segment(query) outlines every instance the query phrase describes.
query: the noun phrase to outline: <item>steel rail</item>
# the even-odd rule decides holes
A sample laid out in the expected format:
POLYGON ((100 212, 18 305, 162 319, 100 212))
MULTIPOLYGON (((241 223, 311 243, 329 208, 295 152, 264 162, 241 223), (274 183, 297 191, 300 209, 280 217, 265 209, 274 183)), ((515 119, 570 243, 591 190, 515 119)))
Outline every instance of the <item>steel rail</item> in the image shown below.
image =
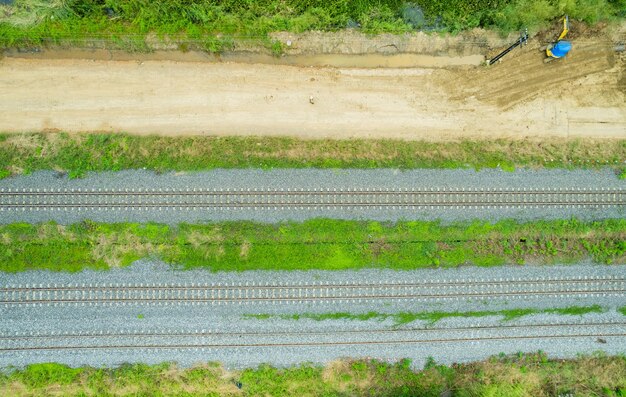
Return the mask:
POLYGON ((620 295, 626 293, 626 289, 611 289, 607 290, 581 290, 529 291, 501 292, 430 294, 362 295, 330 295, 308 296, 270 296, 208 297, 188 296, 166 297, 126 297, 112 296, 108 297, 84 296, 73 298, 57 298, 51 297, 47 299, 40 298, 36 299, 9 300, 5 299, 0 300, 0 304, 42 304, 65 303, 106 303, 129 302, 146 302, 151 303, 171 302, 198 303, 251 301, 252 302, 269 302, 273 301, 280 302, 335 301, 358 300, 431 299, 491 298, 533 295, 534 296, 554 296, 605 295, 620 295))
POLYGON ((560 323, 517 325, 506 324, 498 325, 484 325, 457 327, 440 327, 436 328, 430 327, 393 328, 377 329, 341 330, 307 331, 291 331, 249 332, 215 332, 202 330, 201 332, 124 332, 107 331, 103 333, 57 333, 46 335, 38 333, 32 333, 28 335, 19 335, 19 333, 9 336, 0 336, 0 340, 9 340, 7 341, 34 339, 82 338, 145 337, 165 337, 176 336, 185 337, 208 336, 286 336, 291 335, 295 336, 306 335, 353 334, 369 333, 374 334, 384 334, 406 332, 454 332, 478 330, 482 331, 503 329, 507 330, 536 328, 545 329, 559 327, 582 327, 613 326, 626 326, 626 322, 603 322, 589 323, 560 323))
POLYGON ((441 195, 446 194, 458 194, 462 195, 473 194, 531 194, 544 195, 555 194, 559 195, 568 194, 584 195, 597 194, 626 194, 626 189, 604 189, 600 188, 590 189, 577 188, 567 189, 521 189, 499 188, 492 189, 486 188, 480 189, 452 188, 446 189, 442 188, 420 189, 409 188, 401 189, 375 188, 339 189, 333 188, 305 189, 269 189, 265 190, 255 189, 191 189, 177 190, 169 189, 140 189, 136 190, 128 189, 123 190, 105 189, 88 189, 84 190, 76 189, 63 190, 27 189, 0 189, 0 196, 26 195, 33 196, 115 196, 119 195, 160 196, 185 195, 208 195, 213 196, 236 195, 372 195, 395 194, 418 194, 422 195, 429 194, 441 195))
POLYGON ((174 284, 127 284, 100 284, 81 284, 62 286, 37 284, 21 286, 0 287, 0 292, 10 293, 16 291, 63 291, 96 290, 113 290, 120 289, 131 290, 154 289, 181 290, 203 290, 207 289, 224 290, 293 289, 322 289, 326 288, 339 289, 378 288, 404 288, 457 286, 506 285, 511 283, 520 284, 557 284, 570 283, 574 284, 601 283, 626 283, 626 277, 600 277, 596 278, 585 278, 531 279, 525 280, 518 278, 510 278, 495 280, 480 280, 422 281, 414 283, 403 282, 399 283, 337 284, 259 284, 248 285, 244 284, 197 284, 193 283, 188 285, 174 284))
POLYGON ((421 203, 361 203, 357 202, 343 203, 317 203, 313 202, 293 203, 181 203, 100 203, 65 204, 0 204, 0 209, 59 209, 63 208, 72 209, 82 208, 111 209, 164 208, 276 208, 298 208, 319 207, 323 208, 340 207, 356 208, 361 207, 404 207, 411 208, 420 207, 424 208, 441 207, 469 207, 473 206, 486 207, 533 207, 556 206, 594 206, 598 207, 617 206, 625 206, 626 202, 617 201, 611 202, 607 201, 601 202, 591 201, 585 202, 482 202, 443 202, 421 203))
POLYGON ((83 303, 99 305, 126 303, 146 304, 197 303, 212 304, 244 302, 312 302, 374 300, 442 300, 537 296, 556 296, 561 297, 590 296, 622 296, 626 291, 626 279, 613 276, 594 278, 559 278, 528 280, 504 279, 498 280, 438 281, 412 283, 320 284, 247 285, 196 284, 185 285, 165 284, 127 285, 123 284, 95 285, 90 284, 58 286, 14 285, 0 289, 0 303, 6 306, 56 304, 78 304, 83 303))
POLYGON ((190 190, 142 191, 108 191, 68 191, 34 192, 25 190, 0 192, 0 196, 14 197, 12 201, 0 204, 0 209, 31 209, 48 208, 52 209, 71 208, 121 208, 125 209, 140 208, 223 208, 330 207, 408 207, 493 206, 596 206, 600 207, 626 205, 626 190, 617 189, 611 190, 523 190, 519 189, 473 190, 458 189, 440 190, 351 189, 345 190, 329 189, 297 190, 208 190, 194 191, 190 190), (202 198, 207 200, 175 202, 167 201, 157 203, 155 199, 165 197, 172 200, 184 197, 202 198), (95 201, 76 202, 78 198, 100 198, 95 201), (41 197, 53 197, 50 201, 37 202, 41 197), (147 197, 153 197, 152 202, 141 200, 147 197), (61 203, 59 199, 69 199, 70 202, 61 203), (111 197, 115 198, 113 202, 105 202, 111 197))
POLYGON ((326 342, 304 342, 270 343, 204 344, 155 344, 129 345, 83 346, 79 345, 65 346, 14 347, 10 348, 0 347, 0 351, 4 352, 27 351, 56 350, 94 350, 117 349, 151 349, 162 350, 185 349, 203 349, 265 347, 292 347, 325 346, 391 345, 400 344, 404 345, 411 344, 444 343, 467 342, 494 341, 541 339, 589 338, 624 337, 626 333, 589 333, 583 334, 543 335, 494 336, 466 338, 409 339, 388 340, 376 341, 348 341, 326 342))

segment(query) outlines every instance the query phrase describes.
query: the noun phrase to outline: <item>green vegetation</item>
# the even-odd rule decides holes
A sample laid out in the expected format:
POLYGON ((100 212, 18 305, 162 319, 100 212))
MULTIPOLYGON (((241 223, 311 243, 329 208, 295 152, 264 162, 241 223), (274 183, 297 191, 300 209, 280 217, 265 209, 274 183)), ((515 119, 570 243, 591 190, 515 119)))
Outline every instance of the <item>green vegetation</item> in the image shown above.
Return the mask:
POLYGON ((69 173, 71 177, 81 176, 88 171, 98 171, 146 168, 160 172, 172 170, 181 171, 197 171, 218 168, 399 168, 403 169, 426 168, 502 168, 510 171, 516 167, 551 168, 574 168, 623 167, 626 160, 626 140, 545 140, 541 141, 519 140, 436 142, 389 140, 300 140, 291 138, 221 137, 175 137, 137 136, 121 134, 79 134, 52 133, 48 134, 0 134, 0 178, 40 170, 56 170, 69 173))
POLYGON ((622 314, 626 316, 626 306, 624 306, 618 309, 618 311, 622 313, 622 314))
POLYGON ((99 45, 136 51, 149 51, 154 40, 169 38, 185 49, 196 48, 217 53, 232 48, 235 40, 253 40, 270 48, 274 45, 268 33, 279 31, 339 30, 349 27, 357 27, 365 33, 401 33, 419 30, 456 32, 477 27, 492 27, 506 32, 524 27, 535 29, 564 14, 591 24, 625 15, 626 0, 446 0, 425 0, 414 2, 399 0, 154 0, 79 0, 65 1, 15 0, 15 5, 0 7, 0 47, 20 47, 46 44, 99 45))
POLYGON ((626 219, 585 222, 576 220, 542 221, 523 223, 508 220, 493 224, 483 221, 465 222, 443 225, 438 222, 410 221, 392 223, 317 219, 299 223, 288 222, 276 224, 245 222, 227 222, 196 225, 184 224, 174 227, 161 224, 101 224, 88 221, 67 226, 50 223, 36 225, 14 224, 0 226, 0 270, 12 272, 33 269, 49 269, 57 271, 78 271, 86 268, 103 269, 127 265, 143 257, 157 257, 182 268, 206 268, 214 271, 283 270, 385 268, 401 270, 431 267, 452 267, 467 264, 489 266, 530 261, 537 263, 571 262, 590 257, 602 263, 626 263, 626 219))
POLYGON ((126 365, 113 369, 87 367, 75 369, 56 364, 37 364, 5 374, 0 373, 0 395, 19 397, 47 395, 80 396, 271 396, 275 397, 308 396, 442 396, 447 391, 454 391, 454 396, 464 397, 477 396, 531 396, 622 397, 626 395, 626 356, 608 357, 599 353, 570 360, 553 360, 541 352, 532 354, 501 355, 481 362, 449 365, 437 365, 434 360, 428 360, 423 370, 412 370, 410 360, 389 363, 373 360, 346 360, 334 362, 325 367, 306 364, 295 367, 279 369, 266 365, 241 371, 228 371, 218 364, 213 363, 182 369, 168 363, 152 366, 142 364, 126 365))
POLYGON ((283 314, 278 315, 264 314, 244 314, 243 319, 258 319, 262 320, 274 318, 278 318, 286 320, 292 320, 309 319, 317 321, 332 320, 352 320, 363 321, 374 320, 383 321, 388 319, 392 319, 395 326, 411 323, 417 320, 425 321, 432 324, 446 318, 463 317, 461 318, 473 317, 502 316, 504 321, 508 321, 522 317, 527 315, 544 313, 548 314, 571 315, 583 315, 589 313, 603 313, 605 310, 597 304, 592 306, 578 306, 563 308, 546 309, 542 310, 536 309, 517 309, 494 311, 446 312, 442 311, 438 312, 410 312, 388 313, 372 312, 357 314, 345 312, 323 313, 283 314))
POLYGON ((564 315, 583 315, 589 313, 600 313, 604 311, 597 305, 593 305, 595 306, 583 307, 576 306, 564 308, 548 309, 541 312, 548 313, 564 315))

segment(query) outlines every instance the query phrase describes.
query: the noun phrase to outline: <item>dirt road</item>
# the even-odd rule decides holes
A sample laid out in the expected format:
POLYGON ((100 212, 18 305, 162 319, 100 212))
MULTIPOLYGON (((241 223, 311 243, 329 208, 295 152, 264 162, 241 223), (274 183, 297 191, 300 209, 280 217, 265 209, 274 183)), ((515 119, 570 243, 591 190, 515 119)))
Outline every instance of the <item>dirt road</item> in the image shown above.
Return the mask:
POLYGON ((6 58, 0 60, 0 131, 123 131, 142 134, 275 135, 317 138, 375 137, 436 140, 476 137, 626 137, 626 96, 624 62, 610 48, 579 42, 567 59, 544 65, 541 52, 531 45, 506 57, 503 63, 489 67, 383 69, 313 68, 262 64, 144 61, 41 60, 6 58))

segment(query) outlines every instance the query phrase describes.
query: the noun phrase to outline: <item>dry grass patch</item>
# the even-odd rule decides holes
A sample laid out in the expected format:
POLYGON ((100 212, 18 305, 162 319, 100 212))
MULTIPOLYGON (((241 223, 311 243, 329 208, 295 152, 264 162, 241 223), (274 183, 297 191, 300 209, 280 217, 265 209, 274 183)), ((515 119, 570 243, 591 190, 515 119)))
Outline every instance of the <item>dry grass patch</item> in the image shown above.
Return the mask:
POLYGON ((72 396, 80 395, 81 389, 80 385, 63 385, 57 384, 46 387, 43 391, 43 395, 48 396, 55 397, 59 397, 72 396))
POLYGON ((75 241, 76 239, 75 234, 67 230, 67 229, 64 225, 53 223, 43 223, 38 226, 37 231, 37 237, 41 240, 56 238, 60 237, 69 241, 75 241))
POLYGON ((324 368, 322 372, 322 380, 328 383, 332 383, 336 382, 339 377, 343 374, 347 373, 349 369, 349 363, 345 360, 334 360, 327 364, 324 368))
MULTIPOLYGON (((593 356, 586 356, 574 361, 569 361, 569 372, 573 374, 573 378, 578 379, 585 377, 597 388, 601 388, 604 385, 620 385, 625 389, 624 392, 626 394, 626 370, 622 361, 614 359, 610 360, 601 357, 593 356)), ((553 371, 550 375, 562 384, 567 384, 572 381, 565 380, 564 371, 553 371)), ((579 389, 579 387, 573 383, 572 388, 579 389)), ((582 388, 577 392, 583 392, 582 388)))
POLYGON ((226 254, 225 243, 225 237, 219 226, 201 230, 195 229, 185 234, 185 239, 205 260, 222 258, 226 254))
POLYGON ((195 248, 197 248, 208 245, 220 245, 224 243, 225 237, 220 227, 218 226, 212 228, 200 230, 196 229, 187 234, 187 241, 195 248))
POLYGON ((383 237, 367 243, 368 248, 372 255, 375 260, 385 253, 394 249, 393 244, 387 243, 386 239, 387 238, 383 237))
MULTIPOLYGON (((548 397, 561 395, 590 396, 597 396, 599 391, 610 389, 621 389, 626 392, 626 360, 622 357, 607 357, 602 355, 584 356, 574 360, 558 360, 550 361, 544 354, 538 353, 515 357, 493 358, 483 362, 467 364, 460 367, 454 383, 453 388, 466 391, 469 395, 490 395, 495 390, 500 390, 500 393, 537 397, 548 397)), ((613 394, 602 394, 609 396, 613 394)))
POLYGON ((0 243, 4 245, 10 245, 13 241, 13 239, 9 233, 1 233, 0 236, 0 243))
POLYGON ((22 397, 29 396, 33 396, 32 389, 22 382, 16 380, 9 383, 4 384, 3 385, 0 378, 0 396, 22 397))
POLYGON ((245 241, 240 245, 240 255, 239 253, 240 258, 245 259, 249 258, 248 257, 248 255, 252 246, 251 242, 247 240, 243 240, 245 241))
POLYGON ((144 241, 143 239, 129 231, 120 234, 114 233, 107 234, 103 233, 95 235, 91 239, 93 246, 91 253, 93 258, 97 261, 102 261, 111 267, 115 268, 129 262, 129 258, 136 259, 150 255, 159 253, 154 244, 144 241))
POLYGON ((49 139, 48 135, 24 134, 9 134, 5 140, 0 142, 0 147, 4 150, 9 150, 7 149, 15 150, 26 153, 29 153, 36 149, 41 148, 42 152, 46 148, 54 144, 54 141, 49 139))
POLYGON ((541 375, 534 371, 529 371, 526 366, 509 366, 498 363, 486 362, 480 364, 478 376, 488 380, 486 383, 504 384, 509 385, 514 389, 522 385, 528 396, 539 396, 542 385, 541 375))

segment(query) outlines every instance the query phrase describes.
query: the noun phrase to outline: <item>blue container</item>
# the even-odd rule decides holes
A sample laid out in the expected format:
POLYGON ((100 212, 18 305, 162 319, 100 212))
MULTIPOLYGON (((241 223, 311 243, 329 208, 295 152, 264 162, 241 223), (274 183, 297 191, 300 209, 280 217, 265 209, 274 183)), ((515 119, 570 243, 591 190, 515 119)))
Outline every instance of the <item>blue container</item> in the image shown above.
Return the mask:
POLYGON ((571 42, 565 41, 558 41, 553 47, 550 51, 555 58, 560 58, 564 56, 571 50, 572 46, 571 42))

